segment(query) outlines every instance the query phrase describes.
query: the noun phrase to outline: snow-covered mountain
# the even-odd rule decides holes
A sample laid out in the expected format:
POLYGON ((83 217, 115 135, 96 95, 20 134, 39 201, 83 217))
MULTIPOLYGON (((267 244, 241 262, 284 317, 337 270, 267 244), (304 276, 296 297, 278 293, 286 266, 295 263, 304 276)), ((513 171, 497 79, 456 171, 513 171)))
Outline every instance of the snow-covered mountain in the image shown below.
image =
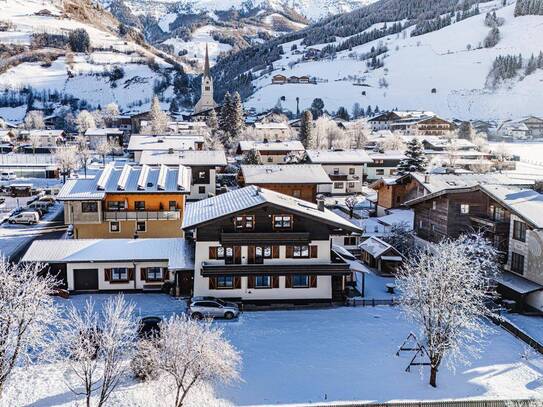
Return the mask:
MULTIPOLYGON (((543 113, 543 55, 540 64, 536 63, 538 55, 543 50, 542 15, 514 16, 515 2, 498 0, 480 3, 477 15, 475 7, 460 17, 456 12, 443 14, 441 24, 434 18, 423 24, 406 24, 408 20, 389 20, 385 23, 376 23, 361 31, 344 36, 334 36, 335 42, 329 42, 329 26, 317 25, 310 34, 287 36, 283 42, 270 43, 263 54, 252 53, 255 69, 251 70, 254 88, 245 105, 260 111, 279 106, 295 113, 298 105, 300 109, 308 108, 315 97, 323 99, 326 109, 332 112, 343 106, 350 110, 356 102, 364 108, 378 105, 380 109, 403 109, 430 110, 446 117, 465 119, 502 119, 543 113), (271 84, 271 78, 279 73, 288 77, 307 75, 316 79, 316 84, 271 84), (498 56, 519 55, 523 56, 521 66, 512 67, 496 66, 498 56), (495 11, 498 23, 495 27, 485 22, 486 13, 495 11), (499 31, 497 44, 486 43, 493 28, 499 31), (424 31, 435 29, 423 35, 410 36, 414 30, 424 31), (405 28, 394 30, 394 23, 403 23, 405 28), (491 82, 494 75, 503 76, 492 86, 491 82), (529 68, 532 53, 536 58, 529 68)), ((228 84, 235 75, 234 66, 241 64, 241 57, 220 63, 214 71, 219 89, 228 88, 228 84)), ((342 16, 343 23, 351 20, 342 16)), ((388 3, 379 1, 376 6, 388 3)))

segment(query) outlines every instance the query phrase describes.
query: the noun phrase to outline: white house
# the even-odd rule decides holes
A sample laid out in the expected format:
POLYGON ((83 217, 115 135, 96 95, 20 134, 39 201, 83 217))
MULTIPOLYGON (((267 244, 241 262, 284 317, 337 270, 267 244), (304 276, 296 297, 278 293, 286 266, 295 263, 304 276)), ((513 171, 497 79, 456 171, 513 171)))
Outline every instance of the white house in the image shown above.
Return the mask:
POLYGON ((134 161, 139 162, 143 151, 173 151, 202 150, 204 143, 204 137, 199 135, 131 135, 127 150, 128 152, 134 155, 134 161))
POLYGON ((102 143, 106 142, 111 141, 115 142, 118 146, 122 146, 124 131, 118 128, 91 128, 86 130, 85 135, 86 138, 89 143, 89 147, 94 150, 102 143))

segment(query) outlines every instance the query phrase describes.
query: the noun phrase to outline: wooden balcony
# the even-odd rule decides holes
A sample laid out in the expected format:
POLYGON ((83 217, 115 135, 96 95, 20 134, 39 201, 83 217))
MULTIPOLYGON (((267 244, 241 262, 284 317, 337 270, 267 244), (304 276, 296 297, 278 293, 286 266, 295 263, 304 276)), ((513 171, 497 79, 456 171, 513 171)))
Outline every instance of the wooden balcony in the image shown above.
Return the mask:
POLYGON ((152 220, 179 220, 181 216, 180 211, 105 211, 104 214, 104 221, 124 221, 131 220, 135 221, 152 220))
POLYGON ((300 260, 300 263, 286 264, 269 263, 259 264, 214 264, 203 262, 202 265, 201 275, 205 277, 220 275, 246 276, 251 275, 289 275, 293 274, 316 275, 351 275, 350 265, 346 263, 309 263, 303 264, 304 260, 300 260))
POLYGON ((221 235, 221 244, 226 245, 256 245, 260 244, 267 245, 295 245, 308 244, 310 241, 310 234, 307 232, 247 232, 243 233, 235 232, 223 232, 221 235))
POLYGON ((490 232, 496 234, 507 234, 509 230, 509 223, 505 220, 495 220, 483 215, 477 216, 470 216, 470 219, 474 225, 482 229, 490 232))

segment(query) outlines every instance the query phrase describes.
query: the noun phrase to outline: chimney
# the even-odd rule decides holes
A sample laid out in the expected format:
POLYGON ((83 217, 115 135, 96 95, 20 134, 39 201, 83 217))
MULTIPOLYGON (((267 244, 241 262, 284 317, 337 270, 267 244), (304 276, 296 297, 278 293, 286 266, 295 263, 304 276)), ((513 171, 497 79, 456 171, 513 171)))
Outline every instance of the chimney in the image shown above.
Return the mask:
POLYGON ((173 154, 174 153, 174 149, 173 148, 169 148, 168 150, 168 154, 173 154))
POLYGON ((430 175, 429 173, 425 173, 424 182, 425 184, 429 184, 430 182, 430 175))
POLYGON ((325 208, 325 203, 324 199, 317 199, 317 207, 319 211, 324 212, 325 208))
POLYGON ((539 179, 534 181, 534 185, 533 189, 537 192, 541 194, 543 194, 543 179, 539 179))

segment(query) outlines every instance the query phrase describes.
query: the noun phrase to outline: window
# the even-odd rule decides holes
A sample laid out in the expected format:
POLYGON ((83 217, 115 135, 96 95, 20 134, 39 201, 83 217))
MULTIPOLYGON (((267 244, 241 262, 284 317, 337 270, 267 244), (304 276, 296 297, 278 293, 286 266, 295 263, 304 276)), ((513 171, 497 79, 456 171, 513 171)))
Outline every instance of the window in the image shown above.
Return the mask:
POLYGON ((177 208, 177 201, 173 200, 175 201, 169 201, 168 208, 169 206, 169 211, 175 211, 177 208))
POLYGON ((461 214, 469 214, 470 209, 470 205, 468 204, 461 204, 460 206, 460 210, 461 214))
POLYGON ((354 236, 345 236, 344 239, 344 246, 356 246, 357 242, 357 238, 354 236))
POLYGON ((293 197, 300 198, 301 196, 301 191, 299 190, 294 190, 292 195, 293 197))
POLYGON ((217 279, 217 288, 220 289, 233 288, 233 277, 231 276, 218 276, 217 279))
POLYGON ((149 267, 151 268, 147 268, 146 279, 146 281, 162 281, 163 277, 163 271, 161 267, 149 267))
POLYGON ((353 182, 348 182, 348 186, 349 188, 353 188, 355 187, 355 183, 353 182))
POLYGON ((118 211, 125 210, 125 202, 123 201, 108 201, 107 203, 107 207, 109 211, 118 211))
POLYGON ((263 264, 263 260, 266 258, 272 258, 272 250, 271 246, 256 246, 255 249, 255 264, 263 264))
POLYGON ((136 212, 137 211, 145 211, 145 201, 135 201, 134 203, 136 212))
POLYGON ((205 186, 199 186, 198 188, 199 194, 205 194, 206 188, 205 190, 205 186))
POLYGON ((511 259, 511 271, 516 272, 514 273, 523 274, 524 272, 524 256, 519 254, 515 252, 512 252, 511 259))
POLYGON ((268 158, 267 156, 267 161, 268 163, 272 163, 273 161, 273 157, 269 156, 268 158))
POLYGON ((117 221, 111 221, 109 224, 109 231, 112 232, 116 233, 120 232, 120 223, 117 221))
POLYGON ((384 175, 384 169, 376 169, 376 175, 384 175))
POLYGON ((308 258, 309 256, 309 246, 305 245, 301 246, 293 246, 293 257, 302 258, 308 258))
POLYGON ((220 246, 218 247, 217 248, 217 253, 216 258, 219 259, 224 259, 225 257, 225 248, 221 246, 220 246))
POLYGON ((435 210, 437 209, 437 203, 436 201, 432 201, 432 209, 435 210))
POLYGON ((128 269, 126 268, 112 268, 111 271, 111 281, 128 281, 128 269))
POLYGON ((256 276, 255 279, 255 288, 270 288, 271 286, 271 280, 270 276, 256 276))
POLYGON ((206 172, 204 171, 199 171, 198 176, 199 179, 205 179, 206 177, 206 172))
POLYGON ((333 168, 333 174, 335 175, 339 175, 339 168, 333 168))
POLYGON ((292 276, 292 287, 295 288, 300 288, 309 287, 309 276, 305 275, 296 275, 296 274, 292 276))
POLYGON ((136 231, 139 232, 146 232, 146 222, 144 221, 137 221, 136 224, 136 231))
POLYGON ((350 175, 354 175, 355 173, 355 168, 349 168, 349 173, 350 175))
POLYGON ((205 86, 205 90, 208 91, 210 91, 210 86, 205 86))
POLYGON ((239 230, 246 230, 253 229, 254 227, 254 216, 250 215, 247 215, 243 216, 237 216, 234 218, 235 228, 239 230))
POLYGON ((526 224, 523 222, 515 220, 513 226, 513 239, 524 242, 526 241, 526 224))
POLYGON ((493 218, 495 221, 504 221, 505 219, 505 211, 503 208, 499 207, 495 207, 494 211, 493 218))
POLYGON ((344 183, 342 182, 334 182, 334 189, 343 189, 344 185, 344 183))
POLYGON ((83 202, 82 201, 81 206, 82 213, 94 213, 98 212, 98 203, 96 202, 83 202))
POLYGON ((292 227, 292 216, 290 215, 274 215, 273 220, 274 229, 291 229, 292 227))
POLYGON ((225 248, 224 256, 225 260, 225 264, 234 264, 234 251, 233 247, 229 247, 225 248))

